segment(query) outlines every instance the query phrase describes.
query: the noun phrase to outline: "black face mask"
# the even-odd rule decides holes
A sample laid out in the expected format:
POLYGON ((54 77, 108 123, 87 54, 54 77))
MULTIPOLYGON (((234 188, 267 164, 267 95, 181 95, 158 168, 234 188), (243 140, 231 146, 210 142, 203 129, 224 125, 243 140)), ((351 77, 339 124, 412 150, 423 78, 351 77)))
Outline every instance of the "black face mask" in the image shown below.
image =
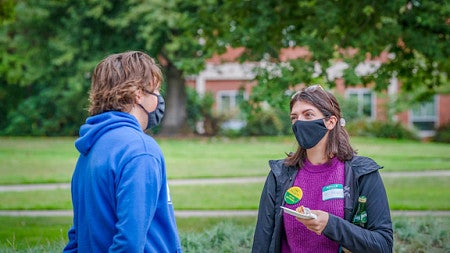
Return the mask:
POLYGON ((300 146, 304 149, 309 149, 317 145, 318 142, 323 139, 328 130, 325 125, 323 119, 317 119, 319 120, 305 121, 298 120, 292 125, 292 129, 297 140, 300 146))
POLYGON ((137 104, 147 113, 148 117, 148 123, 146 129, 150 129, 160 124, 164 115, 165 109, 165 103, 164 99, 161 95, 157 95, 157 106, 155 110, 151 112, 148 112, 141 104, 137 104))

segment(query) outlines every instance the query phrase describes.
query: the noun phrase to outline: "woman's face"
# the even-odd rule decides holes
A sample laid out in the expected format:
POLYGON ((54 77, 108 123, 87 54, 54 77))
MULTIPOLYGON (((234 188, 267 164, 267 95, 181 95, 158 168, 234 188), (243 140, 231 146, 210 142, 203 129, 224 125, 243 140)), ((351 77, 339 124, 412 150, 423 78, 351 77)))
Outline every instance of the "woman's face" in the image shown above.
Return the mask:
POLYGON ((299 101, 295 102, 292 108, 290 115, 291 123, 294 124, 297 120, 308 121, 325 118, 324 117, 324 115, 314 106, 310 104, 303 101, 299 101))

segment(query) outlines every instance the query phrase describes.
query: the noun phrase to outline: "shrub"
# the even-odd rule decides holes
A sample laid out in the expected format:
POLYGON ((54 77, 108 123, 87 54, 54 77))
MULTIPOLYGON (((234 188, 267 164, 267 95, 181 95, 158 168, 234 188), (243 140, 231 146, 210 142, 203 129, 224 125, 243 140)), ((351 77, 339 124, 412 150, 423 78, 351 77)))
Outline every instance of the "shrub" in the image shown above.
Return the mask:
POLYGON ((371 125, 369 131, 373 136, 378 137, 384 138, 403 139, 418 139, 417 135, 412 131, 404 127, 401 123, 397 122, 391 122, 393 121, 388 122, 374 121, 371 125))
MULTIPOLYGON (((282 115, 273 109, 268 109, 264 110, 255 111, 252 115, 247 118, 247 123, 243 131, 244 135, 255 136, 264 136, 283 135, 287 133, 290 125, 289 119, 283 119, 278 115, 282 115)), ((283 116, 286 114, 282 114, 283 116)))
POLYGON ((250 251, 253 239, 254 227, 245 226, 245 227, 236 225, 229 222, 222 222, 213 227, 212 228, 201 233, 184 233, 180 234, 183 251, 188 252, 206 252, 204 253, 212 252, 216 253, 223 252, 248 252, 250 251))
POLYGON ((368 136, 368 131, 370 122, 366 120, 357 120, 349 121, 347 120, 348 123, 346 123, 345 128, 349 134, 349 135, 354 136, 368 136))
POLYGON ((356 120, 349 123, 346 127, 349 134, 353 136, 358 136, 377 137, 381 138, 404 139, 412 139, 417 140, 418 138, 417 134, 413 131, 408 129, 398 122, 388 121, 389 122, 378 121, 360 120, 356 120))
POLYGON ((433 139, 433 141, 437 142, 450 143, 450 123, 447 124, 440 127, 436 130, 436 133, 433 139))
POLYGON ((355 98, 344 98, 340 95, 336 95, 336 99, 337 99, 340 105, 342 116, 347 122, 351 122, 357 120, 361 118, 361 116, 355 108, 358 108, 358 100, 355 98))
POLYGON ((431 217, 424 219, 419 219, 403 217, 395 219, 393 223, 394 235, 394 251, 399 253, 408 252, 450 252, 450 246, 448 242, 450 239, 450 234, 448 228, 449 223, 446 218, 431 217))
POLYGON ((188 87, 187 90, 187 121, 189 126, 193 132, 201 134, 210 135, 215 135, 219 132, 221 123, 227 119, 225 115, 218 114, 213 112, 214 97, 212 93, 207 93, 201 96, 197 93, 195 89, 188 87), (198 133, 196 126, 197 122, 203 122, 204 133, 198 133))
MULTIPOLYGON (((448 229, 449 223, 448 219, 441 217, 430 217, 417 218, 411 217, 394 217, 393 221, 394 239, 394 252, 402 253, 411 252, 449 252, 450 246, 447 242, 450 240, 450 234, 448 229)), ((235 224, 227 222, 222 222, 200 233, 181 233, 181 239, 182 247, 185 252, 250 252, 253 240, 254 226, 239 226, 235 224)))
MULTIPOLYGON (((400 217, 393 217, 394 245, 394 252, 400 253, 413 252, 450 252, 450 233, 449 229, 450 225, 450 220, 446 217, 433 216, 423 217, 414 217, 402 216, 400 217)), ((181 245, 184 252, 212 252, 216 253, 229 252, 250 252, 253 241, 254 225, 239 225, 232 221, 223 221, 200 232, 180 232, 181 245)), ((0 252, 10 253, 23 252, 60 252, 66 243, 66 238, 54 238, 50 239, 40 234, 37 241, 26 242, 11 241, 5 242, 0 240, 0 252)))

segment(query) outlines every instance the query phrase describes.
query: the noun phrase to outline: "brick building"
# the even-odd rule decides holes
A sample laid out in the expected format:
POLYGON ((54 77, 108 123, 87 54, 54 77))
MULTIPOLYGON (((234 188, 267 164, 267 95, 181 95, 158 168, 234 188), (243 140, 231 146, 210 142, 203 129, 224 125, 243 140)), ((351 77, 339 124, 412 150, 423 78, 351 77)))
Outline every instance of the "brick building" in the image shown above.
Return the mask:
MULTIPOLYGON (((252 70, 258 64, 254 62, 239 63, 235 61, 243 52, 244 48, 229 48, 225 54, 213 57, 207 61, 205 70, 195 76, 187 78, 187 85, 196 89, 199 94, 210 92, 214 95, 215 101, 214 109, 220 112, 226 112, 232 110, 238 110, 238 103, 243 99, 247 99, 253 87, 257 84, 254 78, 255 76, 252 70), (241 90, 245 92, 238 92, 241 90)), ((326 70, 329 80, 335 79, 336 87, 334 91, 347 98, 352 98, 357 100, 358 107, 357 110, 360 115, 374 120, 387 120, 388 115, 386 97, 392 97, 400 91, 400 85, 396 79, 392 79, 389 87, 385 94, 378 94, 369 87, 358 86, 346 88, 342 77, 343 71, 347 66, 342 62, 334 65, 326 70)), ((431 102, 421 104, 416 107, 394 115, 392 120, 397 120, 407 127, 414 128, 418 130, 420 137, 425 138, 433 136, 437 127, 450 123, 450 94, 439 94, 433 97, 431 102)), ((372 71, 389 58, 389 54, 383 54, 378 57, 361 64, 355 70, 358 74, 363 75, 372 71)), ((292 48, 288 48, 280 50, 280 60, 284 61, 301 57, 304 58, 309 56, 309 52, 305 48, 297 47, 292 48)), ((232 120, 229 127, 240 127, 242 122, 232 120)))

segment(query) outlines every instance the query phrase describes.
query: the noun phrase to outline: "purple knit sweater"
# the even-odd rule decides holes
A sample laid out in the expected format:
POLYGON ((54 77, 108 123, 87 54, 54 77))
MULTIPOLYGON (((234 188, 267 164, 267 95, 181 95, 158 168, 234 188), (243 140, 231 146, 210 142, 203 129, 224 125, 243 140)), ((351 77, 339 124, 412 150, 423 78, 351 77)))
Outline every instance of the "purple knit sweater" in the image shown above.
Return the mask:
MULTIPOLYGON (((337 158, 333 158, 329 162, 319 165, 314 165, 306 161, 303 168, 299 170, 295 179, 294 186, 300 187, 303 193, 302 198, 296 204, 285 204, 285 206, 295 210, 297 207, 302 205, 313 210, 322 210, 340 217, 344 218, 344 200, 343 195, 344 175, 344 163, 340 162, 337 158)), ((309 230, 293 216, 284 213, 283 217, 286 236, 282 242, 282 253, 296 252, 321 253, 331 252, 336 253, 339 249, 339 243, 330 240, 322 235, 317 235, 313 232, 309 230)))

